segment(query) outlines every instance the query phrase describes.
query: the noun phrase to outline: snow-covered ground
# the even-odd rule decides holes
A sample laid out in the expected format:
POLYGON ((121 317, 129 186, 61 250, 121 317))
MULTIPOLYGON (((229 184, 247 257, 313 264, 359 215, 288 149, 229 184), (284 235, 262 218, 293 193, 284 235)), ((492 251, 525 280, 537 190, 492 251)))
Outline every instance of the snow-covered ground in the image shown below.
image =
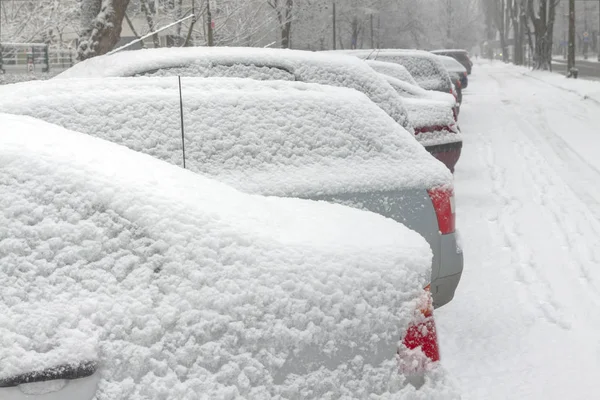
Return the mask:
POLYGON ((498 63, 475 65, 459 119, 464 138, 462 157, 456 168, 457 224, 462 233, 465 258, 463 277, 454 301, 436 312, 443 362, 458 380, 466 399, 589 399, 600 395, 600 103, 581 97, 579 81, 570 88, 564 77, 559 85, 552 74, 529 73, 524 69, 498 63))

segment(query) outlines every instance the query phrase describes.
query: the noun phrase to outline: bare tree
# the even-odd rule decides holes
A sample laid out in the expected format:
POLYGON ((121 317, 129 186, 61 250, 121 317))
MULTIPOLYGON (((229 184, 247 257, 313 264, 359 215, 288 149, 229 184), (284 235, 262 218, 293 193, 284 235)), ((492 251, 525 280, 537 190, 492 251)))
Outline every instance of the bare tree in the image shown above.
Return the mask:
POLYGON ((553 38, 553 31, 556 13, 556 7, 560 0, 538 0, 538 10, 536 14, 534 4, 534 0, 527 0, 527 14, 534 28, 535 43, 534 48, 534 67, 538 69, 543 69, 547 70, 551 69, 552 48, 553 38))
POLYGON ((290 39, 291 35, 292 21, 294 5, 294 0, 267 0, 267 4, 271 6, 275 12, 277 17, 281 34, 280 44, 282 48, 290 48, 290 39))
POLYGON ((78 58, 82 60, 107 53, 114 48, 120 38, 123 21, 129 0, 82 0, 83 29, 80 38, 78 50, 78 58))

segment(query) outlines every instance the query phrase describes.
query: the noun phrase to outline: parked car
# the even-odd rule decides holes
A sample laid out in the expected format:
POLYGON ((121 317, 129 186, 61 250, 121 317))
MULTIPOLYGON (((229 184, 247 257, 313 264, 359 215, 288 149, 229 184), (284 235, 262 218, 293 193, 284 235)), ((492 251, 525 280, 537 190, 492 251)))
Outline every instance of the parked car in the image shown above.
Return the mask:
POLYGON ((3 286, 0 301, 0 397, 4 400, 68 400, 275 398, 328 398, 403 397, 416 394, 407 378, 422 376, 421 397, 447 399, 449 382, 436 361, 439 357, 430 295, 427 289, 432 253, 423 237, 388 218, 343 206, 303 200, 247 195, 223 184, 124 147, 31 118, 0 114, 0 180, 2 187, 0 222, 0 280, 3 286))
POLYGON ((454 82, 457 80, 460 82, 462 90, 468 87, 468 76, 467 71, 458 61, 451 57, 443 56, 438 56, 449 73, 454 82))
POLYGON ((366 60, 372 60, 390 62, 399 64, 405 67, 422 88, 447 93, 452 93, 452 82, 446 70, 439 59, 434 55, 426 51, 397 49, 377 49, 375 50, 347 50, 339 51, 339 53, 353 55, 366 60))
MULTIPOLYGON (((344 204, 373 211, 402 223, 424 236, 433 250, 431 288, 435 306, 445 305, 453 297, 463 269, 463 256, 456 240, 452 175, 442 164, 429 155, 411 135, 360 92, 349 89, 295 82, 221 78, 182 78, 183 119, 186 168, 213 177, 248 193, 274 196, 306 198, 344 204)), ((183 162, 180 104, 177 77, 131 78, 54 80, 15 85, 10 91, 0 91, 0 111, 34 116, 67 128, 109 140, 180 166, 183 162)))
MULTIPOLYGON (((257 80, 291 80, 352 88, 364 93, 408 131, 415 134, 414 128, 408 117, 402 99, 384 79, 354 57, 343 55, 278 49, 234 48, 172 48, 168 49, 152 49, 119 53, 108 56, 96 57, 79 64, 59 75, 57 79, 78 77, 145 76, 229 77, 250 78, 257 80)), ((455 165, 448 165, 448 169, 453 169, 455 165)))
POLYGON ((395 91, 377 74, 370 68, 355 58, 340 54, 334 55, 316 52, 263 48, 207 47, 195 47, 191 48, 168 48, 127 51, 91 58, 79 63, 55 77, 54 79, 145 76, 224 77, 250 78, 257 80, 283 80, 322 84, 341 87, 348 87, 362 92, 402 126, 411 132, 412 128, 401 100, 395 91))
MULTIPOLYGON (((441 161, 454 173, 454 168, 460 157, 462 146, 462 137, 458 128, 456 102, 453 96, 443 93, 425 90, 419 87, 392 77, 382 74, 390 84, 403 98, 410 119, 415 129, 415 134, 428 151, 441 161), (441 97, 442 101, 434 100, 441 97)), ((400 65, 374 61, 368 61, 369 65, 378 69, 394 73, 390 66, 402 68, 400 65), (387 64, 380 68, 378 64, 387 64)))
POLYGON ((472 70, 473 64, 471 60, 467 51, 462 49, 447 49, 445 50, 435 50, 431 51, 432 53, 451 57, 455 59, 464 66, 470 76, 472 70))
POLYGON ((460 104, 458 97, 458 93, 450 78, 448 73, 440 61, 436 56, 428 52, 416 50, 409 50, 397 49, 381 50, 378 49, 374 50, 344 50, 336 53, 353 55, 366 60, 375 60, 396 63, 405 67, 422 88, 451 94, 455 97, 456 101, 460 104))
POLYGON ((459 104, 454 96, 448 93, 422 89, 410 74, 406 68, 399 64, 372 60, 366 60, 365 62, 378 73, 382 74, 394 89, 404 98, 412 98, 429 99, 443 102, 453 109, 455 120, 457 120, 459 104))

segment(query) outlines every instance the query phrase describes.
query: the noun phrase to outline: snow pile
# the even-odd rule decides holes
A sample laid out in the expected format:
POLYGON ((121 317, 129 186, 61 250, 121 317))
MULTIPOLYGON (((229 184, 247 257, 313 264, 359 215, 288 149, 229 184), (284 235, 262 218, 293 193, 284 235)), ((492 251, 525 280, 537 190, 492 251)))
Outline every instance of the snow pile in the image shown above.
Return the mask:
MULTIPOLYGON (((225 78, 182 78, 183 89, 186 165, 191 170, 207 174, 244 191, 261 194, 302 197, 348 193, 396 190, 408 187, 427 188, 451 183, 451 175, 439 162, 432 158, 414 138, 359 92, 348 89, 280 81, 259 81, 225 78)), ((59 125, 118 143, 177 165, 183 165, 177 78, 114 78, 110 79, 58 80, 32 84, 22 84, 10 91, 0 92, 0 111, 30 115, 59 125)))
POLYGON ((390 76, 405 82, 412 85, 418 86, 418 83, 416 81, 404 66, 400 65, 401 64, 380 61, 370 60, 366 60, 367 64, 377 72, 385 75, 390 76))
POLYGON ((402 126, 411 131, 411 127, 401 100, 395 91, 377 74, 367 65, 354 57, 338 54, 331 54, 292 50, 256 48, 211 47, 195 47, 193 48, 168 48, 125 51, 106 56, 95 57, 84 61, 57 76, 58 79, 65 78, 120 77, 148 74, 194 76, 198 73, 203 77, 236 77, 240 78, 255 77, 257 73, 257 67, 234 67, 237 65, 266 67, 270 70, 260 74, 263 80, 276 69, 281 70, 276 78, 280 80, 279 75, 290 73, 298 81, 353 88, 365 94, 402 126))
POLYGON ((222 184, 117 145, 25 117, 0 115, 3 133, 0 137, 0 280, 4 289, 0 302, 0 379, 65 363, 97 361, 101 374, 96 400, 130 399, 337 398, 458 398, 454 388, 441 367, 435 364, 418 392, 399 375, 394 357, 398 339, 407 327, 430 273, 431 251, 422 237, 387 218, 337 205, 292 199, 267 198, 243 194, 222 184))

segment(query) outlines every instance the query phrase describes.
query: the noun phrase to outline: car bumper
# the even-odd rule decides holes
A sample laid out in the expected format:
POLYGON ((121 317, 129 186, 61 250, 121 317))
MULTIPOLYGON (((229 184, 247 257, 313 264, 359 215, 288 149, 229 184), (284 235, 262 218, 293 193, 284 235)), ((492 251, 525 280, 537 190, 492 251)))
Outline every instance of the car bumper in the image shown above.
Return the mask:
POLYGON ((452 300, 462 275, 464 260, 462 249, 457 239, 459 233, 454 233, 442 235, 440 244, 441 248, 440 271, 437 278, 431 284, 431 290, 433 298, 434 306, 438 308, 446 304, 452 300))
POLYGON ((426 146, 426 150, 445 165, 452 172, 454 172, 454 168, 456 164, 460 157, 462 146, 462 141, 457 141, 459 142, 454 142, 440 145, 426 146))

